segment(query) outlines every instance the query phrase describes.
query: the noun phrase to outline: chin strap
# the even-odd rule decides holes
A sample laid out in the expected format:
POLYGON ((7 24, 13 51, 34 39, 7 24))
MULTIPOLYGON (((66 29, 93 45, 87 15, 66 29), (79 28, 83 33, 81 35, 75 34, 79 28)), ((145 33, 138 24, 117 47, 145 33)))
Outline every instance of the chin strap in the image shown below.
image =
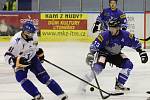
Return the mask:
POLYGON ((33 38, 28 38, 24 40, 28 41, 26 42, 31 41, 33 40, 33 38))

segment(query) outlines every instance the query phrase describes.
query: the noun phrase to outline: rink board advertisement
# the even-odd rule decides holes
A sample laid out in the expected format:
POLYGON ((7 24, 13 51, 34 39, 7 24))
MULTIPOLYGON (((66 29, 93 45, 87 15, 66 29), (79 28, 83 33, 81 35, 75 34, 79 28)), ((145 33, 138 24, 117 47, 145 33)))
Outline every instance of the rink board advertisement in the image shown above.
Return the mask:
POLYGON ((10 37, 14 35, 16 32, 20 31, 22 27, 21 27, 24 22, 29 20, 33 21, 33 22, 36 26, 38 30, 39 22, 39 13, 27 13, 11 12, 0 12, 0 41, 9 41, 10 37))
POLYGON ((39 18, 41 18, 40 25, 41 38, 42 40, 55 41, 73 40, 77 40, 81 41, 83 40, 87 40, 88 36, 87 31, 87 20, 88 16, 87 14, 75 13, 41 13, 41 17, 39 18))
MULTIPOLYGON (((50 13, 28 12, 24 13, 18 12, 0 12, 0 41, 8 41, 10 36, 13 36, 16 32, 20 30, 21 28, 22 23, 23 23, 28 20, 32 20, 36 26, 39 31, 40 40, 45 41, 66 41, 68 40, 87 41, 91 42, 92 39, 94 39, 93 36, 97 36, 97 33, 96 35, 92 33, 92 28, 95 21, 99 13, 50 13)), ((126 15, 128 22, 128 31, 129 31, 135 34, 135 36, 140 37, 138 38, 143 38, 144 28, 144 13, 140 12, 141 13, 130 12, 128 13, 127 11, 126 15)), ((149 19, 150 18, 149 15, 147 19, 149 19)))
POLYGON ((130 32, 135 34, 135 36, 139 38, 143 38, 144 36, 144 12, 142 13, 143 12, 139 13, 134 13, 130 12, 132 13, 126 13, 126 15, 128 22, 128 29, 126 29, 130 32))

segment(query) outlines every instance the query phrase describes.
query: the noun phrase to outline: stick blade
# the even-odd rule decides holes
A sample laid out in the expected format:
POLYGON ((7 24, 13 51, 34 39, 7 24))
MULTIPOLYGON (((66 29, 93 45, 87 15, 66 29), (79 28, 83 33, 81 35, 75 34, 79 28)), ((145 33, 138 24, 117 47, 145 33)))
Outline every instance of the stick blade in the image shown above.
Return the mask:
POLYGON ((124 95, 124 93, 122 92, 118 92, 120 93, 110 93, 110 95, 115 96, 124 95))
POLYGON ((145 92, 148 94, 150 94, 150 91, 145 92))
POLYGON ((106 99, 111 96, 109 95, 105 96, 103 96, 102 99, 106 99))
POLYGON ((107 96, 103 96, 102 99, 106 99, 111 96, 117 96, 124 95, 124 93, 122 92, 116 92, 118 93, 114 92, 116 93, 109 93, 107 96))

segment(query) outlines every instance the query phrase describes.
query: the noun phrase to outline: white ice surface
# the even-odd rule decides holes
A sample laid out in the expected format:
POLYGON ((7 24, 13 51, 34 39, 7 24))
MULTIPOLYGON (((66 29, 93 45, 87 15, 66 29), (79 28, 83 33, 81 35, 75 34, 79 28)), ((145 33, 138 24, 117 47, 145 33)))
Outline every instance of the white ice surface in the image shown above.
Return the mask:
MULTIPOLYGON (((40 43, 40 45, 45 51, 45 58, 55 64, 76 75, 80 77, 82 77, 89 69, 90 71, 90 67, 86 65, 85 60, 87 52, 88 54, 89 48, 89 43, 72 42, 58 43, 50 43, 46 42, 48 43, 40 43)), ((150 59, 147 64, 142 64, 139 57, 138 53, 133 50, 129 48, 124 48, 123 51, 131 60, 134 64, 134 69, 133 69, 128 81, 127 80, 126 86, 129 86, 131 89, 131 91, 121 96, 112 96, 107 99, 108 100, 146 100, 146 99, 149 95, 145 93, 146 91, 150 90, 150 59)), ((33 98, 25 92, 24 91, 21 87, 19 83, 17 83, 15 79, 15 75, 12 68, 6 64, 5 64, 3 56, 8 47, 8 43, 0 43, 0 75, 0 100, 30 100, 33 98)), ((83 95, 79 93, 77 89, 79 82, 79 80, 68 74, 53 66, 46 63, 43 64, 43 65, 51 77, 55 79, 61 86, 68 95, 69 96, 69 100, 102 100, 100 96, 98 91, 95 89, 94 93, 89 91, 90 86, 87 87, 87 93, 83 95)), ((107 63, 105 70, 98 76, 97 77, 100 85, 103 90, 109 91, 113 91, 114 86, 115 82, 115 78, 120 70, 121 69, 114 67, 110 67, 107 63)), ((56 96, 44 85, 39 82, 31 72, 28 73, 28 78, 32 80, 35 84, 46 100, 59 100, 57 96, 56 96)), ((146 50, 148 54, 149 57, 150 55, 150 50, 146 50)), ((96 85, 94 81, 91 83, 96 85)))

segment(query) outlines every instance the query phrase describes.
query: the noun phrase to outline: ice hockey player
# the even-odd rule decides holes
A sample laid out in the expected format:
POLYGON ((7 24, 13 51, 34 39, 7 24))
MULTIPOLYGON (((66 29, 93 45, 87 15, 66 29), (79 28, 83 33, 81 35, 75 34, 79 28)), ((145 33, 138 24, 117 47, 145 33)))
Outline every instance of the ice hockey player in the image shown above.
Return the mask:
POLYGON ((121 26, 122 30, 126 30, 127 28, 127 21, 125 13, 118 9, 117 6, 117 0, 109 0, 109 8, 107 8, 103 9, 102 13, 99 14, 97 18, 92 31, 93 31, 93 33, 97 32, 99 30, 103 30, 104 31, 108 29, 108 24, 110 20, 116 18, 117 20, 118 18, 121 23, 121 26), (100 24, 100 29, 98 29, 98 28, 100 24))
MULTIPOLYGON (((133 68, 133 64, 127 56, 122 52, 122 48, 125 46, 129 47, 134 49, 139 53, 141 60, 142 63, 146 63, 148 61, 148 57, 146 52, 143 50, 142 49, 141 44, 139 41, 134 35, 127 31, 123 30, 120 29, 120 24, 119 20, 115 19, 111 19, 113 20, 109 22, 109 30, 107 30, 99 34, 90 46, 90 52, 87 54, 86 63, 91 66, 93 62, 94 58, 94 53, 95 55, 97 51, 98 53, 98 58, 94 64, 93 63, 92 69, 96 74, 97 75, 101 73, 105 68, 106 62, 110 62, 109 63, 116 66, 117 67, 121 68, 121 70, 119 73, 117 78, 116 79, 115 89, 118 90, 125 91, 129 91, 130 89, 129 87, 125 87, 124 85, 128 79, 129 76, 131 71, 133 68)), ((95 78, 91 70, 90 72, 85 75, 83 79, 89 82, 93 82, 91 81, 95 78)), ((87 84, 82 82, 81 82, 79 86, 80 91, 84 93, 86 90, 86 88, 87 84)))
POLYGON ((16 79, 27 93, 33 97, 33 99, 31 100, 42 100, 44 99, 40 92, 34 84, 28 79, 27 74, 29 70, 33 73, 34 73, 36 77, 40 82, 44 84, 56 95, 61 99, 59 100, 68 100, 68 97, 56 81, 50 77, 44 68, 41 63, 44 61, 44 54, 43 49, 38 47, 38 39, 36 29, 32 21, 27 21, 23 24, 22 29, 22 30, 14 35, 11 40, 9 49, 8 50, 5 54, 4 57, 7 63, 13 67, 15 74, 16 79))

